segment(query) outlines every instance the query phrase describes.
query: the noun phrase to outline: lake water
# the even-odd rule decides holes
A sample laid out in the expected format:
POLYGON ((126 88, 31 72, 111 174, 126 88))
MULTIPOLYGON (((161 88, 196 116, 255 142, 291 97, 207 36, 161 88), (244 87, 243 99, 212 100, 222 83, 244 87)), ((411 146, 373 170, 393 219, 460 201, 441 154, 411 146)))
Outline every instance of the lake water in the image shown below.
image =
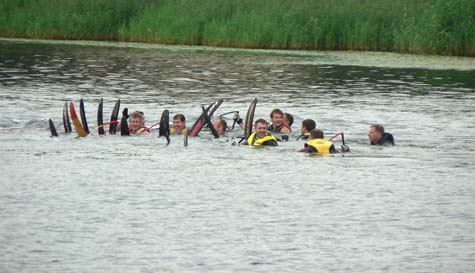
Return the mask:
POLYGON ((377 53, 258 51, 103 43, 2 40, 0 44, 0 173, 0 272, 475 272, 475 112, 475 58, 432 57, 377 53), (170 145, 155 132, 145 137, 98 136, 96 132, 96 110, 100 98, 104 98, 104 114, 109 116, 115 100, 121 99, 123 107, 144 111, 149 125, 158 121, 162 110, 168 109, 171 115, 185 113, 189 127, 201 112, 201 106, 223 97, 224 103, 215 114, 238 110, 243 117, 251 100, 257 98, 256 118, 267 118, 272 108, 279 108, 296 116, 290 141, 280 143, 279 147, 258 149, 233 144, 243 132, 236 129, 217 141, 205 130, 184 148, 182 136, 172 136, 170 145), (315 119, 328 137, 343 130, 352 153, 316 157, 296 152, 304 143, 297 140, 301 121, 306 118, 315 119), (91 134, 83 139, 63 132, 60 122, 63 103, 72 100, 78 109, 79 98, 84 98, 91 134), (396 137, 395 147, 370 147, 366 136, 371 123, 380 123, 396 137), (48 117, 56 122, 60 137, 52 138, 47 128, 48 117))

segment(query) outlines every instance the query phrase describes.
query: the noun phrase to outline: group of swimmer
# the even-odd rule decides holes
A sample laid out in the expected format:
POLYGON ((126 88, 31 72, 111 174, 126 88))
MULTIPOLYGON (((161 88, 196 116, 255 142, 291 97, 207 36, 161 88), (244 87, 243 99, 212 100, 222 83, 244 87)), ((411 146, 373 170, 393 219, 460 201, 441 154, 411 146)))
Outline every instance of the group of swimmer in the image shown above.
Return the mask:
MULTIPOLYGON (((279 109, 273 109, 270 114, 271 121, 270 123, 264 119, 257 119, 254 124, 254 132, 247 138, 242 141, 241 145, 264 146, 278 146, 278 142, 282 140, 278 138, 274 134, 280 135, 284 139, 288 139, 294 119, 290 113, 285 113, 279 109)), ((316 122, 311 119, 304 119, 301 124, 301 134, 296 140, 306 140, 304 147, 299 151, 310 153, 319 153, 323 154, 349 151, 349 149, 343 142, 342 149, 338 151, 332 141, 325 139, 323 131, 316 127, 316 122)), ((370 126, 368 137, 370 145, 394 145, 394 139, 393 135, 385 131, 383 126, 379 124, 374 124, 370 126)), ((145 126, 145 114, 140 111, 136 111, 130 114, 129 125, 129 130, 131 134, 142 135, 150 133, 150 128, 145 126)), ((171 134, 182 134, 187 133, 186 120, 184 114, 176 114, 173 118, 173 126, 170 131, 171 134)), ((212 123, 214 128, 219 135, 224 135, 228 128, 227 122, 219 116, 212 123)), ((243 129, 244 123, 236 110, 233 120, 236 123, 243 129)))

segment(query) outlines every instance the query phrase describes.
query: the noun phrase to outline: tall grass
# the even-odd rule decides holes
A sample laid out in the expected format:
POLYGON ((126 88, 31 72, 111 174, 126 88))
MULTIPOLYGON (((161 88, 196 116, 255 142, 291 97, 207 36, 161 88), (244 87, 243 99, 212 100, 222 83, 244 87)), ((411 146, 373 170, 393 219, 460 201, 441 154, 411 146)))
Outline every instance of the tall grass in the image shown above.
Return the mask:
POLYGON ((0 36, 15 37, 118 40, 122 41, 252 48, 347 50, 370 50, 453 55, 475 56, 475 0, 274 0, 71 0, 32 0, 28 1, 14 0, 0 0, 0 36))
POLYGON ((137 15, 149 1, 143 0, 29 0, 0 0, 0 36, 7 37, 41 38, 58 39, 81 39, 104 40, 118 40, 118 29, 128 25, 131 18, 137 15))

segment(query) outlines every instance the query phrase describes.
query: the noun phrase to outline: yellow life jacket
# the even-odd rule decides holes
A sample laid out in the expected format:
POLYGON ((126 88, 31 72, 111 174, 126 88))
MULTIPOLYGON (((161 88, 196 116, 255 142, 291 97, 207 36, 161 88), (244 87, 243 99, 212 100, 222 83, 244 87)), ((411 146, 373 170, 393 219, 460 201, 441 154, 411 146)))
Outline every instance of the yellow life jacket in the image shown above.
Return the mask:
POLYGON ((266 142, 273 141, 277 144, 277 142, 276 138, 268 133, 264 137, 256 139, 256 134, 255 132, 251 134, 247 140, 248 145, 257 146, 267 145, 266 144, 266 142))
POLYGON ((297 137, 297 140, 308 140, 310 136, 310 132, 308 132, 306 133, 301 135, 297 137))
POLYGON ((330 153, 330 149, 333 144, 331 141, 321 138, 316 138, 318 139, 313 139, 306 142, 305 146, 309 145, 315 148, 318 152, 319 153, 325 154, 330 153))
MULTIPOLYGON (((175 129, 173 128, 171 128, 170 131, 171 134, 173 134, 177 133, 175 129)), ((187 132, 187 128, 184 128, 180 134, 182 134, 186 132, 187 132)))

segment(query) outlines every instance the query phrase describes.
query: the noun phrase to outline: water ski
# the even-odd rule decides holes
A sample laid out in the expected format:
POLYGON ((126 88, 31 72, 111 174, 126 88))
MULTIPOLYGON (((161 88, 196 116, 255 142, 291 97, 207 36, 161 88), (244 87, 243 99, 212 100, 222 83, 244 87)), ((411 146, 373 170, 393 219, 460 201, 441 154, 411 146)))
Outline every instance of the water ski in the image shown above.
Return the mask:
POLYGON ((128 109, 127 107, 123 109, 120 127, 121 136, 130 136, 130 133, 128 125, 128 109))
POLYGON ((160 137, 164 135, 167 140, 167 146, 170 142, 170 136, 169 117, 169 112, 168 110, 164 110, 162 113, 160 120, 159 135, 160 137))
POLYGON ((189 135, 193 137, 197 136, 206 123, 206 118, 204 117, 204 113, 205 113, 210 117, 212 116, 215 111, 219 108, 223 101, 223 99, 219 99, 219 100, 211 104, 207 107, 193 125, 190 130, 190 134, 189 135))
POLYGON ((255 110, 257 102, 257 98, 253 100, 250 105, 247 112, 245 122, 244 135, 246 139, 252 134, 253 122, 255 110))
POLYGON ((89 134, 89 130, 86 117, 84 103, 83 99, 81 97, 80 102, 80 112, 81 122, 83 127, 87 134, 89 134))
POLYGON ((68 105, 66 101, 63 108, 63 117, 62 115, 63 122, 63 126, 66 134, 67 133, 71 133, 72 131, 71 122, 69 114, 68 105))
POLYGON ((219 138, 219 135, 213 125, 210 119, 210 118, 206 112, 206 110, 203 105, 202 108, 203 113, 202 114, 205 119, 205 120, 208 125, 208 126, 215 138, 219 138))
POLYGON ((53 122, 52 119, 49 119, 48 122, 49 123, 49 127, 51 134, 52 137, 58 137, 58 134, 55 127, 53 122))
POLYGON ((188 130, 184 130, 183 136, 184 138, 184 145, 185 147, 188 146, 188 130))
POLYGON ((87 136, 87 133, 82 126, 76 113, 73 102, 70 102, 69 108, 71 116, 71 118, 73 122, 73 124, 79 137, 83 137, 87 136))
POLYGON ((104 135, 105 133, 103 122, 103 100, 101 97, 98 107, 97 117, 98 133, 100 135, 104 135))
POLYGON ((117 122, 120 105, 120 99, 118 99, 113 108, 110 120, 109 133, 110 134, 114 135, 116 134, 117 126, 117 122))
POLYGON ((170 135, 169 118, 169 112, 168 110, 164 110, 162 113, 160 120, 159 135, 159 136, 163 136, 170 135))

